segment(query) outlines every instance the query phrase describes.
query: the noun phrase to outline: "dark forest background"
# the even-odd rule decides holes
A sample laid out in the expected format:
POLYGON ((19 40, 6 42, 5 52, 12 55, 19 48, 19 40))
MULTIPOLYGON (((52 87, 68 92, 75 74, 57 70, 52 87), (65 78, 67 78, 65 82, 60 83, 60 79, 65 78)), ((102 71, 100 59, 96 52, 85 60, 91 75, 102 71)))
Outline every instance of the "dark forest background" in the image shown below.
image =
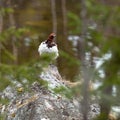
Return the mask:
MULTIPOLYGON (((89 80, 91 80, 93 84, 99 83, 99 87, 95 90, 94 90, 93 94, 100 97, 101 112, 102 118, 99 119, 105 119, 111 109, 111 106, 120 106, 120 1, 118 0, 0 0, 0 91, 3 90, 15 80, 20 82, 24 85, 23 79, 29 81, 29 84, 39 79, 38 75, 40 74, 42 64, 45 60, 41 60, 37 50, 39 45, 42 41, 46 39, 51 32, 55 32, 57 36, 56 40, 59 49, 60 55, 56 63, 61 74, 66 80, 73 81, 79 80, 79 74, 82 70, 83 74, 83 80, 87 82, 83 82, 83 91, 86 90, 84 89, 88 84, 89 80), (96 67, 96 63, 102 59, 101 67, 96 67), (110 57, 104 58, 105 55, 111 56, 110 57)), ((86 97, 84 93, 83 92, 83 96, 86 97)))

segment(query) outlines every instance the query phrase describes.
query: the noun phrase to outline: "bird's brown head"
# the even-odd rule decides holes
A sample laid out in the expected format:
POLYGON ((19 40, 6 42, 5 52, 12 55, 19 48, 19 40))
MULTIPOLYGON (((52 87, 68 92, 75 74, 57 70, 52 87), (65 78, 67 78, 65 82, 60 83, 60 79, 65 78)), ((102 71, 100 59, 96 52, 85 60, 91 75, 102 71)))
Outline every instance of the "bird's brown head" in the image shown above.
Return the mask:
POLYGON ((56 45, 54 41, 52 40, 55 38, 56 34, 55 33, 51 33, 46 41, 46 43, 48 47, 48 48, 52 47, 56 45))
POLYGON ((56 35, 55 33, 51 33, 48 38, 47 40, 52 42, 56 35))

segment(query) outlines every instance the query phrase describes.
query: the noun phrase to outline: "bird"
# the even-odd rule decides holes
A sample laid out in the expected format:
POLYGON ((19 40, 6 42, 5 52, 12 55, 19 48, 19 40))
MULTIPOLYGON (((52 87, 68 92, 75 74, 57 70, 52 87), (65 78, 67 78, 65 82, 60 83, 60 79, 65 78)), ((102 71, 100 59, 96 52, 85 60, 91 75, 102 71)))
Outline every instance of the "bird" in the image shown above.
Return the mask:
POLYGON ((38 48, 38 53, 39 51, 40 56, 47 55, 51 55, 51 56, 53 60, 57 59, 58 55, 59 56, 57 44, 55 43, 54 39, 56 35, 55 33, 51 33, 45 41, 41 42, 41 43, 38 48))
POLYGON ((55 33, 51 33, 45 41, 41 42, 41 43, 38 48, 38 51, 41 57, 43 56, 44 59, 44 55, 47 55, 47 57, 51 57, 53 58, 48 60, 50 60, 49 62, 45 56, 46 59, 43 60, 45 60, 49 63, 48 64, 44 66, 43 65, 43 70, 40 75, 40 79, 41 79, 48 82, 49 84, 48 83, 48 88, 54 89, 55 88, 60 86, 64 86, 64 83, 62 82, 62 78, 55 63, 55 60, 58 58, 59 54, 57 45, 54 39, 56 36, 56 34, 55 33))

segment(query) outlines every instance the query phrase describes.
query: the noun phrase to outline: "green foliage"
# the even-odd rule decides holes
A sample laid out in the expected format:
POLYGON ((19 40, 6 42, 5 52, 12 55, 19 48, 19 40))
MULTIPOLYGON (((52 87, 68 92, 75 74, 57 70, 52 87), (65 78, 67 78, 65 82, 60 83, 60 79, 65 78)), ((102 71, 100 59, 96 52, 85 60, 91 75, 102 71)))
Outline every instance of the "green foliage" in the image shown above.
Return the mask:
POLYGON ((73 95, 71 89, 69 89, 63 86, 59 86, 61 87, 57 87, 53 89, 54 92, 61 95, 66 97, 70 99, 70 97, 71 99, 73 95))
POLYGON ((101 3, 97 1, 93 0, 89 1, 91 0, 86 0, 86 4, 89 16, 90 17, 95 20, 97 20, 101 22, 101 24, 104 24, 104 26, 107 22, 109 16, 110 18, 110 12, 111 8, 110 10, 111 7, 101 3))
POLYGON ((39 79, 41 80, 37 81, 39 82, 42 87, 43 85, 43 87, 48 89, 48 85, 49 83, 47 81, 39 79))
MULTIPOLYGON (((118 31, 119 23, 118 21, 119 17, 118 7, 117 5, 111 8, 109 5, 99 4, 98 3, 94 1, 94 3, 95 7, 89 8, 89 11, 91 8, 90 15, 92 15, 94 20, 98 20, 97 24, 99 27, 100 29, 98 29, 90 31, 91 37, 92 38, 91 40, 96 47, 97 45, 100 49, 100 53, 102 57, 105 53, 109 53, 111 54, 111 58, 108 58, 110 59, 104 61, 104 63, 101 67, 100 69, 101 69, 104 71, 105 77, 101 79, 98 79, 102 84, 97 91, 97 95, 99 92, 100 101, 103 101, 102 106, 102 112, 98 119, 100 120, 103 119, 107 119, 107 111, 109 114, 109 107, 112 106, 116 105, 119 106, 119 100, 117 99, 120 99, 116 92, 114 95, 110 92, 110 88, 114 86, 115 87, 117 92, 119 93, 120 91, 120 89, 117 88, 117 86, 120 86, 120 78, 119 74, 120 68, 120 62, 119 64, 120 58, 120 49, 119 51, 120 38, 118 33, 114 33, 114 31, 118 31), (101 25, 103 27, 101 28, 100 27, 101 25), (108 111, 105 109, 108 108, 108 111), (116 25, 114 24, 115 22, 116 24, 116 25), (112 32, 111 30, 112 28, 112 32), (104 103, 106 104, 103 104, 104 103)), ((99 71, 98 69, 97 73, 99 71)), ((91 5, 93 5, 92 3, 91 5)))
POLYGON ((74 13, 69 11, 67 15, 68 17, 69 22, 70 21, 68 24, 70 30, 69 31, 70 35, 71 33, 74 34, 79 34, 79 33, 81 30, 81 21, 79 17, 79 16, 74 13), (73 31, 72 28, 75 28, 73 31), (72 30, 72 31, 71 32, 71 30, 72 30))
POLYGON ((0 98, 0 103, 4 105, 6 105, 10 102, 9 101, 8 99, 4 99, 0 98))
POLYGON ((41 66, 43 66, 38 63, 33 64, 29 63, 29 64, 17 66, 15 64, 14 66, 12 65, 0 64, 0 69, 1 73, 0 80, 5 81, 1 83, 0 86, 0 90, 2 90, 9 85, 13 83, 12 82, 13 80, 17 80, 18 81, 24 85, 25 83, 22 81, 25 79, 31 84, 32 82, 40 80, 39 79, 39 75, 41 70, 41 66))
POLYGON ((2 90, 6 87, 11 84, 11 85, 14 83, 12 83, 15 79, 15 81, 19 81, 24 87, 28 86, 28 83, 30 86, 33 82, 37 81, 42 85, 46 87, 48 86, 48 83, 42 80, 41 80, 39 76, 43 68, 48 66, 51 59, 49 57, 51 56, 45 56, 39 60, 38 58, 38 60, 34 60, 26 64, 22 65, 14 65, 0 64, 0 71, 1 71, 0 73, 1 77, 0 75, 0 80, 5 81, 1 83, 0 86, 0 90, 2 90), (24 83, 24 80, 27 80, 27 83, 24 83))
POLYGON ((43 63, 43 67, 48 66, 50 64, 48 63, 53 63, 55 61, 56 53, 45 53, 41 55, 40 58, 43 63))
POLYGON ((78 66, 80 65, 80 61, 76 58, 73 57, 67 53, 61 50, 60 51, 60 56, 61 56, 66 60, 68 65, 71 67, 75 65, 79 65, 78 66))
MULTIPOLYGON (((37 48, 40 42, 45 39, 47 34, 51 32, 52 25, 51 18, 51 13, 48 11, 50 7, 47 1, 41 2, 43 1, 39 1, 41 6, 46 5, 33 10, 33 1, 27 2, 26 0, 26 5, 22 6, 23 10, 21 10, 21 7, 18 3, 18 8, 15 9, 7 7, 8 8, 0 7, 0 15, 2 15, 4 20, 3 25, 3 29, 0 35, 0 58, 2 62, 0 65, 0 81, 2 81, 0 85, 0 90, 3 90, 6 86, 10 85, 12 80, 16 80, 22 83, 24 79, 28 79, 27 80, 30 85, 34 81, 38 81, 42 84, 46 86, 49 84, 39 79, 39 73, 41 72, 42 68, 47 66, 50 61, 55 62, 51 59, 55 55, 51 56, 47 55, 41 57, 39 61, 37 58, 38 54, 37 53, 37 48), (10 13, 14 13, 16 21, 18 26, 25 26, 20 28, 9 26, 9 20, 6 19, 10 13), (13 42, 12 38, 14 37, 16 38, 15 45, 19 51, 18 52, 18 65, 14 65, 12 61, 16 60, 13 54, 13 48, 12 44, 13 42), (24 45, 25 41, 24 37, 26 37, 30 40, 31 46, 24 45), (30 29, 26 28, 26 25, 30 27, 30 29)), ((120 25, 120 8, 116 1, 108 1, 90 0, 86 0, 86 7, 87 13, 86 17, 88 24, 84 26, 87 28, 86 38, 86 42, 91 42, 93 47, 86 46, 86 51, 92 53, 95 47, 99 48, 99 53, 93 53, 93 57, 92 55, 91 58, 104 56, 108 51, 111 55, 111 58, 107 60, 106 59, 100 69, 96 69, 93 78, 98 81, 102 82, 102 86, 93 93, 101 98, 108 101, 112 105, 119 105, 120 87, 120 51, 119 47, 120 43, 120 31, 119 33, 120 25), (116 96, 111 95, 111 97, 103 92, 103 88, 104 89, 111 85, 116 87, 116 96), (101 78, 98 71, 102 69, 104 72, 106 77, 101 78), (95 28, 91 28, 95 25, 95 28)), ((67 12, 68 24, 67 22, 68 33, 71 35, 80 35, 82 30, 81 26, 82 22, 80 16, 80 2, 74 2, 71 0, 67 3, 68 14, 67 12)), ((60 55, 63 61, 63 66, 61 67, 61 60, 59 64, 61 71, 65 71, 62 73, 69 73, 66 75, 71 76, 70 72, 71 73, 77 73, 78 71, 77 69, 80 64, 79 60, 64 51, 60 51, 60 55), (75 69, 72 68, 76 65, 75 69), (67 65, 68 69, 65 69, 67 65)), ((57 42, 59 42, 60 47, 63 46, 71 52, 72 51, 71 46, 68 45, 62 37, 63 27, 63 21, 60 19, 58 19, 58 29, 57 34, 58 32, 57 42)), ((71 98, 72 94, 72 90, 75 94, 80 91, 76 88, 75 88, 70 91, 63 87, 61 87, 54 90, 56 93, 60 93, 67 96, 71 98)), ((57 13, 61 13, 61 6, 57 3, 60 1, 56 1, 56 9, 57 13)), ((57 18, 62 18, 62 14, 57 14, 57 18)), ((104 115, 99 118, 103 119, 104 115)))
POLYGON ((15 56, 10 52, 2 45, 2 48, 4 56, 5 59, 9 59, 14 61, 15 60, 15 56))
POLYGON ((0 91, 4 90, 7 86, 11 84, 11 82, 9 80, 8 76, 3 76, 5 77, 1 76, 0 77, 1 79, 0 80, 4 82, 1 82, 0 87, 0 91))
POLYGON ((15 76, 15 80, 16 78, 17 80, 22 82, 23 79, 26 79, 30 82, 37 81, 38 79, 37 71, 38 69, 33 66, 20 66, 18 67, 17 68, 15 74, 14 72, 15 76))
POLYGON ((10 37, 14 36, 18 39, 22 37, 25 33, 29 32, 29 29, 28 29, 24 27, 22 28, 11 27, 5 30, 0 33, 0 42, 4 42, 8 40, 10 37))
POLYGON ((1 114, 0 116, 0 120, 5 120, 5 116, 7 116, 5 114, 1 114))
POLYGON ((1 82, 0 86, 0 90, 4 90, 4 88, 8 86, 9 84, 10 86, 11 81, 10 83, 10 79, 12 74, 10 74, 14 72, 13 71, 12 66, 9 66, 5 64, 0 64, 0 80, 5 82, 1 82), (9 75, 10 75, 10 76, 9 77, 9 75))
POLYGON ((5 8, 4 7, 0 7, 0 14, 4 16, 5 15, 11 13, 15 12, 13 11, 15 10, 9 7, 5 8))

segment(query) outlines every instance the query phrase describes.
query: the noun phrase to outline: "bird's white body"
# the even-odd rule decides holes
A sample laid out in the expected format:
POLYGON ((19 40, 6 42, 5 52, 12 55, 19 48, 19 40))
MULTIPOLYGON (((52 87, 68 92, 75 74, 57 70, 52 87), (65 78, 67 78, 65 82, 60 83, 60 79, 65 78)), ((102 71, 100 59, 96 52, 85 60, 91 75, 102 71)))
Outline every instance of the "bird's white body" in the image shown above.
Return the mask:
POLYGON ((49 48, 45 42, 42 42, 39 46, 38 51, 40 55, 41 56, 48 53, 49 54, 54 54, 54 59, 56 59, 59 55, 57 45, 50 47, 49 48))

